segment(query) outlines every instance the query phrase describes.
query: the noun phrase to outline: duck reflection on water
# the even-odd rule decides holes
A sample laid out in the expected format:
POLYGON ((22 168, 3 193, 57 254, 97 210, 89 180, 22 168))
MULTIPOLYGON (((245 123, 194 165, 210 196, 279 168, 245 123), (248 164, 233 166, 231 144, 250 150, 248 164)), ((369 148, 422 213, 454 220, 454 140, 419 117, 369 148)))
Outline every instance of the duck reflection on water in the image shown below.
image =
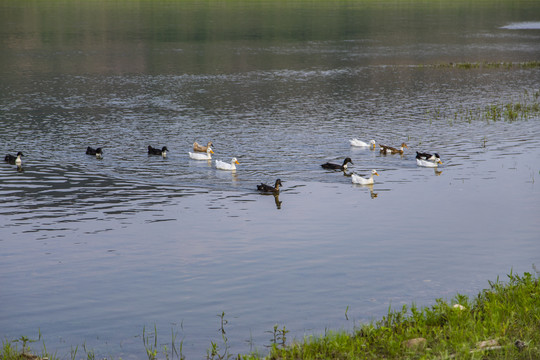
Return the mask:
POLYGON ((261 194, 266 195, 273 195, 275 200, 276 208, 281 210, 281 206, 282 202, 279 198, 280 188, 282 185, 282 181, 278 178, 275 182, 274 186, 268 185, 264 183, 257 185, 257 189, 261 194))

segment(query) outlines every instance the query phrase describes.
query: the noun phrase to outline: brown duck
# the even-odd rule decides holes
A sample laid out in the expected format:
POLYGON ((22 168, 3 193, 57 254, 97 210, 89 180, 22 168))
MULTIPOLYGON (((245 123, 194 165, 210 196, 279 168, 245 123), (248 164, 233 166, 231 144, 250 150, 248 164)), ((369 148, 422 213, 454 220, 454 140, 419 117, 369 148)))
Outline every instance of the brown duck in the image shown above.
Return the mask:
POLYGON ((279 193, 280 187, 282 184, 280 179, 277 179, 274 186, 269 185, 262 183, 259 185, 257 185, 257 190, 263 192, 271 192, 275 194, 279 193))
POLYGON ((196 152, 207 152, 207 148, 208 148, 214 145, 211 143, 213 142, 209 141, 206 146, 201 145, 196 142, 193 143, 193 150, 196 152))
POLYGON ((404 150, 404 148, 408 148, 408 146, 403 142, 400 147, 399 149, 392 147, 384 145, 380 145, 380 152, 382 153, 389 154, 387 153, 394 154, 403 154, 404 150))

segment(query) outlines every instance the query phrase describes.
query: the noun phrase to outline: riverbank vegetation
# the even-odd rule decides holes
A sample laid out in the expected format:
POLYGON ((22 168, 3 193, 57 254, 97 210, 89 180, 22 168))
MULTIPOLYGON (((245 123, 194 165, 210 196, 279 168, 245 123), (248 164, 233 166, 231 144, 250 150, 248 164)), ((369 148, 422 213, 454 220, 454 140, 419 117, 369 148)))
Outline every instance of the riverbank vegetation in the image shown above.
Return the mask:
POLYGON ((488 123, 497 121, 512 122, 520 120, 527 120, 537 118, 540 113, 540 90, 529 91, 525 90, 523 94, 520 98, 513 101, 508 101, 491 104, 475 108, 466 108, 438 109, 426 111, 426 118, 431 123, 442 120, 446 121, 450 124, 462 122, 484 121, 488 123))
MULTIPOLYGON (((287 343, 286 328, 274 327, 274 340, 267 356, 256 353, 246 355, 230 353, 225 335, 222 344, 212 342, 206 355, 208 359, 356 359, 540 359, 540 284, 537 276, 530 273, 520 275, 509 273, 507 281, 489 282, 489 286, 474 297, 458 294, 450 302, 438 298, 433 305, 420 308, 413 304, 397 310, 389 309, 388 314, 381 319, 358 327, 352 333, 343 331, 328 331, 323 335, 309 337, 287 343)), ((43 356, 32 355, 29 347, 30 339, 22 337, 11 341, 4 340, 0 355, 1 360, 30 359, 59 359, 56 355, 49 354, 44 346, 43 356)), ((173 345, 159 349, 157 339, 144 343, 146 353, 141 348, 141 358, 156 359, 185 359, 173 336, 173 345)), ((86 358, 93 359, 95 355, 90 351, 78 354, 75 348, 71 355, 72 359, 86 358)), ((223 331, 226 324, 225 313, 220 315, 223 331)))
POLYGON ((482 62, 461 62, 453 63, 455 62, 432 64, 426 64, 418 65, 418 67, 423 68, 429 67, 438 68, 471 69, 498 69, 527 68, 536 68, 540 67, 540 61, 516 62, 492 62, 484 61, 482 62))
POLYGON ((537 278, 526 272, 522 277, 511 273, 507 283, 498 281, 490 282, 489 288, 482 291, 473 299, 459 294, 449 302, 438 299, 434 305, 423 308, 403 306, 401 310, 389 310, 388 315, 371 324, 364 325, 351 334, 340 332, 331 332, 319 337, 311 337, 285 347, 274 346, 267 359, 474 359, 540 359, 540 286, 537 278))

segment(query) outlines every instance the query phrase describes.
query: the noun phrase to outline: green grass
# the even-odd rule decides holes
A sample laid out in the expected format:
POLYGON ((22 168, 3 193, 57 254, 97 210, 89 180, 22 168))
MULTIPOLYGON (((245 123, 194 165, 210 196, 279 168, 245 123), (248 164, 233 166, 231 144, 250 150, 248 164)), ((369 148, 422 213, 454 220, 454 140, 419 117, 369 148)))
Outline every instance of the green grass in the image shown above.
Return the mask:
POLYGON ((520 120, 525 121, 537 118, 540 114, 540 105, 539 101, 540 95, 540 91, 537 90, 532 92, 525 90, 522 96, 514 101, 499 102, 475 108, 454 108, 442 109, 438 108, 426 111, 426 119, 431 123, 443 120, 451 124, 462 122, 484 121, 490 123, 499 121, 510 122, 514 122, 520 120))
POLYGON ((503 283, 498 280, 472 300, 466 296, 458 294, 452 301, 448 302, 438 299, 433 306, 419 308, 414 305, 397 310, 389 310, 388 314, 380 320, 360 327, 351 334, 344 332, 330 332, 322 336, 312 336, 285 347, 274 346, 266 359, 540 359, 540 286, 537 278, 526 272, 522 277, 510 273, 508 283, 503 283), (425 338, 416 346, 406 346, 407 340, 425 338), (489 340, 490 342, 483 349, 480 342, 489 340))
MULTIPOLYGON (((397 310, 389 309, 387 315, 377 321, 359 326, 353 332, 329 331, 320 336, 312 336, 287 344, 287 330, 274 327, 274 337, 269 354, 265 356, 258 353, 233 355, 229 352, 225 330, 225 312, 220 315, 224 344, 211 343, 206 355, 206 359, 267 359, 271 360, 286 359, 540 359, 540 286, 538 277, 527 272, 521 276, 510 273, 506 282, 499 281, 489 282, 489 287, 472 299, 459 293, 450 302, 438 298, 433 305, 420 308, 413 304, 397 310), (412 340, 417 341, 416 345, 407 344, 412 340)), ((155 333, 147 335, 143 329, 144 346, 141 350, 140 358, 184 359, 181 352, 160 351, 155 333)), ((13 341, 4 341, 0 354, 0 360, 29 359, 28 338, 23 337, 13 341)), ((52 360, 58 357, 48 355, 44 347, 44 356, 52 360)), ((72 357, 84 358, 76 355, 76 350, 72 357)))

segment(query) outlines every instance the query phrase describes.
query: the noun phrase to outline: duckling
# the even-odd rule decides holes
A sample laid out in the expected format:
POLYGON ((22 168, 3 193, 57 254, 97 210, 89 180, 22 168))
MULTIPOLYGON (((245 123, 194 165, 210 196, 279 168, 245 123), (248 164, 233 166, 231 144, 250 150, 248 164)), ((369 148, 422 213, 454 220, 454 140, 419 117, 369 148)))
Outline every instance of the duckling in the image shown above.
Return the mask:
POLYGON ((370 185, 374 183, 373 175, 380 176, 374 168, 371 172, 371 174, 370 178, 365 178, 358 175, 354 174, 351 175, 352 183, 356 184, 365 185, 370 185))
POLYGON ((239 164, 238 160, 234 157, 233 156, 230 163, 227 163, 223 161, 217 160, 215 162, 216 168, 222 170, 227 170, 231 171, 236 170, 236 168, 235 164, 239 164))
POLYGON ((210 140, 207 144, 207 146, 203 146, 199 144, 196 142, 193 143, 193 150, 196 152, 206 152, 207 150, 207 148, 214 146, 210 140))
POLYGON ((96 148, 98 149, 91 148, 93 147, 88 146, 86 150, 86 154, 90 155, 94 155, 97 157, 95 158, 101 159, 103 156, 103 152, 101 147, 96 148))
POLYGON ((24 156, 22 152, 18 152, 16 157, 10 154, 8 154, 6 155, 4 161, 12 165, 17 165, 19 168, 22 164, 22 162, 21 157, 24 156))
POLYGON ((327 162, 327 163, 321 165, 322 168, 326 169, 343 170, 343 171, 347 169, 347 164, 349 163, 354 165, 352 161, 348 156, 347 158, 345 158, 342 165, 335 164, 327 162))
POLYGON ((375 140, 370 140, 369 143, 367 143, 358 139, 354 138, 354 139, 349 140, 351 146, 362 147, 369 147, 372 149, 374 149, 376 144, 375 140))
POLYGON ((396 154, 403 154, 404 150, 404 148, 408 148, 408 146, 403 142, 400 147, 399 149, 392 147, 384 145, 380 145, 381 149, 380 150, 381 153, 384 153, 389 154, 387 153, 396 154))
POLYGON ((166 146, 163 146, 161 150, 157 148, 153 148, 153 147, 149 145, 148 148, 148 154, 153 155, 160 155, 165 158, 167 155, 168 150, 166 146))
POLYGON ((211 160, 211 153, 212 155, 214 153, 212 149, 209 146, 206 151, 206 153, 201 153, 197 152, 191 153, 193 152, 188 152, 191 159, 198 160, 211 160))
POLYGON ((259 185, 257 185, 257 190, 263 192, 271 192, 275 194, 279 193, 280 189, 280 186, 282 186, 281 180, 279 179, 277 179, 274 186, 269 185, 262 183, 259 185))

